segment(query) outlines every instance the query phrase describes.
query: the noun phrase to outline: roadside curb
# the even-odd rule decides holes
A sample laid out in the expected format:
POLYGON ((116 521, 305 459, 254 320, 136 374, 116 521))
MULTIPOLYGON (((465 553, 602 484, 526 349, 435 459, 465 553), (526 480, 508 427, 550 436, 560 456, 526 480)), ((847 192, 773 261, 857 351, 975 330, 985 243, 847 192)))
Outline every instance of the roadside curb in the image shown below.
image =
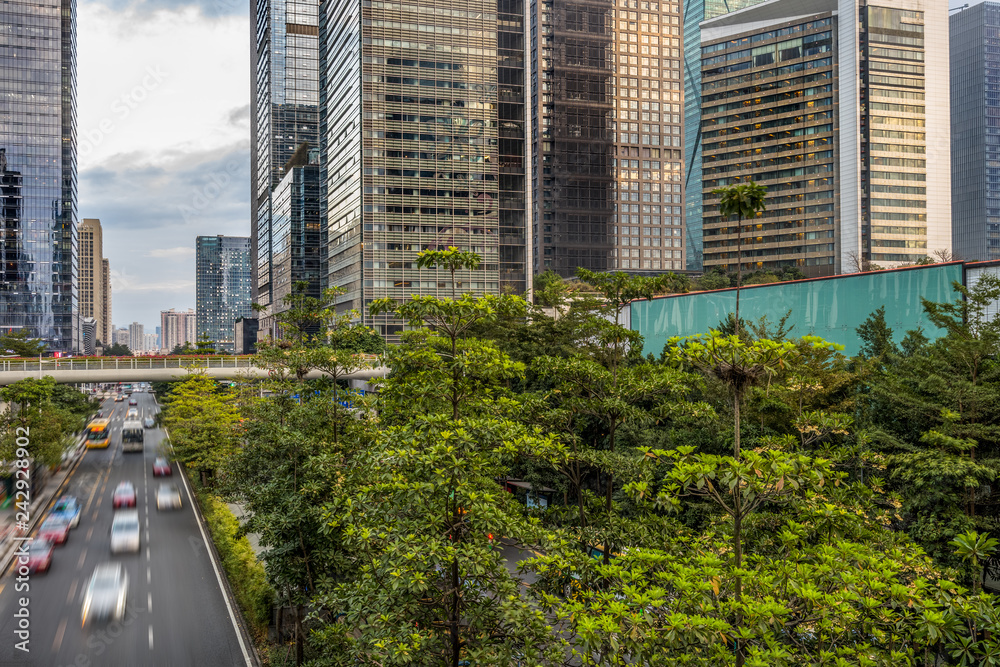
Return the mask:
MULTIPOLYGON (((41 517, 43 508, 47 507, 50 503, 62 493, 75 472, 80 462, 83 458, 83 453, 78 453, 74 459, 70 467, 65 469, 65 475, 55 490, 49 493, 48 489, 50 485, 46 483, 41 496, 33 501, 29 509, 30 515, 28 528, 24 535, 29 535, 36 527, 41 517)), ((12 562, 20 546, 25 540, 12 539, 9 546, 0 557, 0 573, 6 573, 12 562)), ((78 448, 84 443, 81 438, 78 448)))

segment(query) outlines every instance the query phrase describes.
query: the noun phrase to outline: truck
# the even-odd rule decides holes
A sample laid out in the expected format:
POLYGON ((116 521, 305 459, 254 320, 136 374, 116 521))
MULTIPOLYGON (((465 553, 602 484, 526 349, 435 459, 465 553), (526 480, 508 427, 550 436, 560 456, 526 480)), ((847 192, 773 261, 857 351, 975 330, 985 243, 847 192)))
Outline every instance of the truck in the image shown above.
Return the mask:
POLYGON ((123 421, 122 430, 122 453, 135 452, 143 453, 144 433, 143 423, 137 419, 123 421))

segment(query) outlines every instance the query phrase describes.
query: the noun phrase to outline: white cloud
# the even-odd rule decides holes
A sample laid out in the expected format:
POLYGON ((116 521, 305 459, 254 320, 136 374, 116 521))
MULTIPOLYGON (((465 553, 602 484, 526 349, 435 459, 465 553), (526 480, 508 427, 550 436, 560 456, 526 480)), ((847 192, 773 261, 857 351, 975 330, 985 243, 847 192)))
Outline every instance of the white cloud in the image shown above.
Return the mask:
POLYGON ((192 247, 185 247, 166 248, 159 248, 147 251, 144 256, 159 258, 176 258, 193 256, 196 250, 192 247))

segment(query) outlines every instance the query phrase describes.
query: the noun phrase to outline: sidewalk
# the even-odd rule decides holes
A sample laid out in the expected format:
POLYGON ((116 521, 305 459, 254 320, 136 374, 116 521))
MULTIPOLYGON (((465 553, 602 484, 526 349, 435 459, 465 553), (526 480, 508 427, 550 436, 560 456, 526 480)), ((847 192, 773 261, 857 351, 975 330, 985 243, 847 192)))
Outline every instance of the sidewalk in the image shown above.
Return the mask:
POLYGON ((15 527, 17 510, 13 503, 6 507, 0 509, 0 573, 5 572, 21 542, 14 537, 30 534, 42 519, 42 515, 53 499, 59 495, 81 459, 85 449, 82 437, 75 450, 71 450, 69 457, 64 457, 63 462, 55 472, 49 472, 39 490, 32 496, 28 513, 29 519, 27 531, 19 532, 15 527))

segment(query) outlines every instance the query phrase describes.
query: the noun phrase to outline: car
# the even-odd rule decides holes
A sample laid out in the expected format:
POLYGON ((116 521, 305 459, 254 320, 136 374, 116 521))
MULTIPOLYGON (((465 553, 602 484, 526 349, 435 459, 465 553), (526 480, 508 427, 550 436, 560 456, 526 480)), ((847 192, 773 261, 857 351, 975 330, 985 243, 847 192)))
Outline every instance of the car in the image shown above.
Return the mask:
POLYGON ((157 510, 168 509, 182 509, 182 501, 180 492, 176 484, 169 483, 162 483, 157 487, 156 498, 157 510))
POLYGON ((116 488, 113 495, 113 508, 116 509, 127 507, 136 507, 136 492, 134 487, 131 482, 123 481, 116 488))
POLYGON ((63 517, 56 515, 49 515, 45 520, 38 531, 37 538, 46 540, 56 544, 63 544, 67 541, 70 528, 70 524, 63 517))
POLYGON ((155 421, 153 417, 146 417, 144 420, 144 427, 147 428, 154 428, 155 426, 155 421))
POLYGON ((156 457, 153 464, 153 476, 172 476, 172 471, 171 464, 163 457, 156 457))
POLYGON ((140 535, 139 518, 137 510, 130 510, 116 513, 111 530, 111 552, 115 554, 125 552, 138 552, 140 545, 140 535))
POLYGON ((138 405, 138 401, 134 398, 130 398, 129 401, 129 405, 132 406, 136 406, 138 405))
POLYGON ((88 622, 99 620, 109 620, 120 621, 124 619, 128 592, 128 577, 121 563, 109 562, 97 565, 86 589, 81 614, 81 626, 86 626, 88 622))
POLYGON ((52 514, 61 516, 69 523, 71 528, 76 528, 79 524, 81 508, 75 496, 61 496, 53 507, 52 514))
POLYGON ((126 415, 125 419, 139 419, 139 414, 137 408, 129 408, 126 415))
POLYGON ((52 542, 42 539, 37 539, 32 541, 28 548, 28 560, 27 565, 29 573, 40 572, 48 572, 50 568, 54 548, 52 542))
POLYGON ((114 401, 117 402, 121 402, 125 400, 124 396, 120 395, 122 394, 117 394, 119 395, 116 395, 114 401))

